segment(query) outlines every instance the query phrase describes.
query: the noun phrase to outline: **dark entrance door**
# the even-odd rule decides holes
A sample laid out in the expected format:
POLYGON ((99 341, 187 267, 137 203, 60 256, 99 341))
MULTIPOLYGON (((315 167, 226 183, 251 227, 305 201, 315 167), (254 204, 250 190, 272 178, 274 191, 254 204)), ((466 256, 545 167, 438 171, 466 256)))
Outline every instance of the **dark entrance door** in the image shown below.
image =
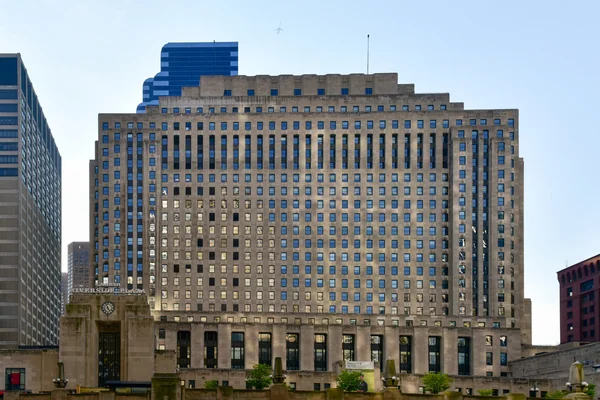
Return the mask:
POLYGON ((98 366, 98 387, 104 387, 107 381, 120 380, 120 332, 99 332, 98 366))

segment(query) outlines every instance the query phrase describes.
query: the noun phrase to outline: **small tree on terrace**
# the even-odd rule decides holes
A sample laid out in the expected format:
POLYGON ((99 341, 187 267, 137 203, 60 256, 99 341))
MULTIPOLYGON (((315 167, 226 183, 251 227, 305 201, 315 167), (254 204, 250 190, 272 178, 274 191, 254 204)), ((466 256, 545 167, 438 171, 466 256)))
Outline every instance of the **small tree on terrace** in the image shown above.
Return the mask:
POLYGON ((359 390, 360 384, 360 377, 363 373, 359 370, 349 370, 345 369, 336 378, 338 388, 342 389, 343 391, 350 392, 359 390))
POLYGON ((207 380, 209 381, 205 381, 204 386, 205 389, 217 389, 218 385, 218 381, 216 380, 207 380))
POLYGON ((449 389, 452 382, 452 379, 446 374, 430 372, 421 379, 424 385, 424 389, 432 394, 437 394, 449 389))
POLYGON ((262 390, 268 387, 272 384, 272 376, 271 378, 272 371, 271 366, 263 364, 256 364, 250 372, 248 377, 246 380, 247 384, 258 390, 262 390))
POLYGON ((585 393, 593 399, 595 398, 596 386, 595 384, 589 384, 584 392, 585 393))

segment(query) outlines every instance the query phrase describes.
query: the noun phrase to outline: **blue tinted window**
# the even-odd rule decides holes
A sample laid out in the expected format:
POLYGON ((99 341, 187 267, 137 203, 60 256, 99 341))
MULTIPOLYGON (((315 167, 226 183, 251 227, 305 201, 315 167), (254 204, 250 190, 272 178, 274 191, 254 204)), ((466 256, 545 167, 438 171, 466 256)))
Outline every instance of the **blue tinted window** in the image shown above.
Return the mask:
POLYGON ((15 103, 11 104, 0 104, 0 112, 15 112, 15 114, 18 110, 18 105, 15 103))
MULTIPOLYGON (((0 90, 0 99, 5 100, 15 100, 18 98, 18 94, 17 90, 0 90)), ((1 72, 0 74, 1 76, 1 72)))
POLYGON ((0 164, 16 164, 18 161, 18 156, 16 155, 1 155, 0 158, 0 164))
POLYGON ((0 176, 18 176, 18 169, 16 168, 0 168, 0 176))
POLYGON ((5 58, 0 58, 0 85, 10 85, 12 86, 17 85, 17 74, 18 70, 17 65, 17 57, 7 57, 5 58))
POLYGON ((16 142, 0 142, 0 151, 17 151, 18 149, 18 143, 16 142))
POLYGON ((0 125, 18 125, 18 117, 0 117, 0 125))
POLYGON ((0 129, 0 138, 17 138, 18 136, 18 131, 16 130, 4 130, 0 129))

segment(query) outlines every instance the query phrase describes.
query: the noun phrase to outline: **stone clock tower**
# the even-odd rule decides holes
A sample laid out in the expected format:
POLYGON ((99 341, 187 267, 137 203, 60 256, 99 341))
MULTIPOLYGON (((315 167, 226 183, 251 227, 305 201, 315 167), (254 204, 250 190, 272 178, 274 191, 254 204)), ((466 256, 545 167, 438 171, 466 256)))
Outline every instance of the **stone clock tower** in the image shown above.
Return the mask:
POLYGON ((67 305, 66 314, 61 319, 59 359, 64 362, 65 372, 72 384, 87 387, 103 387, 107 381, 150 381, 153 375, 154 359, 154 322, 149 309, 146 296, 130 294, 117 295, 111 294, 72 294, 71 303, 67 305))

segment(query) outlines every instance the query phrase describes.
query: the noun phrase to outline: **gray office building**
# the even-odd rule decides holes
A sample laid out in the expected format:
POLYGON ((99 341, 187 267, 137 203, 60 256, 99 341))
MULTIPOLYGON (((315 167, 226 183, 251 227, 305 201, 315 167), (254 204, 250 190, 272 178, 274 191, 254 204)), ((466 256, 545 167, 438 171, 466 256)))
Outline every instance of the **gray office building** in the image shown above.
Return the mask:
POLYGON ((20 54, 0 54, 0 278, 0 347, 12 347, 20 345, 56 345, 58 341, 58 325, 61 303, 61 158, 39 101, 20 54))
POLYGON ((64 315, 65 313, 66 308, 66 304, 68 304, 69 295, 68 288, 68 273, 61 273, 61 315, 64 315))
POLYGON ((68 295, 70 295, 74 288, 84 288, 89 287, 89 281, 90 277, 89 270, 90 266, 89 261, 89 242, 73 242, 68 245, 68 295))

